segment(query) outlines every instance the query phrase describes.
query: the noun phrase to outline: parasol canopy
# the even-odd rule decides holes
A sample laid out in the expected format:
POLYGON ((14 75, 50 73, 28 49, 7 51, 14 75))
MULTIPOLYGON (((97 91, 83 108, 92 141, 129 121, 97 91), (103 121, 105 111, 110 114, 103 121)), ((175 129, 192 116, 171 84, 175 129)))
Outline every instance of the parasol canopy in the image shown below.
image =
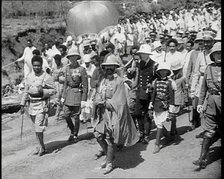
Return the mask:
POLYGON ((118 22, 119 17, 119 13, 113 3, 109 1, 83 1, 75 4, 73 8, 69 10, 67 18, 67 28, 68 32, 76 36, 78 36, 84 34, 94 33, 97 34, 107 26, 116 25, 118 22))

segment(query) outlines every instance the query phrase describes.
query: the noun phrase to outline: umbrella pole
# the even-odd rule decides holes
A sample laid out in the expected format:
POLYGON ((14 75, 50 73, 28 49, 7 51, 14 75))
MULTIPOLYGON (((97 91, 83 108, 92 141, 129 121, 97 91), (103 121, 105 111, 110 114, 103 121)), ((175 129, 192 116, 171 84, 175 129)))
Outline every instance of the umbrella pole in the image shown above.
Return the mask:
POLYGON ((4 68, 11 65, 12 64, 17 62, 18 61, 13 61, 15 62, 12 62, 2 67, 3 68, 4 68))

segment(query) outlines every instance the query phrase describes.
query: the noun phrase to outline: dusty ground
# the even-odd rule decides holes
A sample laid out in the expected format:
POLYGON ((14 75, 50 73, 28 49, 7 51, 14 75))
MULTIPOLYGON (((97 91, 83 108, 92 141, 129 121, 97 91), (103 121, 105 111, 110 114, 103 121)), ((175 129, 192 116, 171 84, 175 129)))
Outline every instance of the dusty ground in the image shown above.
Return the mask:
POLYGON ((26 116, 24 121, 23 138, 21 141, 20 139, 21 116, 19 112, 11 114, 2 114, 2 178, 7 179, 36 179, 48 179, 61 178, 65 179, 76 178, 118 178, 128 178, 132 177, 137 178, 141 177, 154 178, 160 178, 164 177, 169 178, 221 178, 221 143, 219 139, 210 149, 209 158, 209 164, 206 169, 199 171, 194 170, 198 168, 192 164, 192 161, 198 158, 200 151, 200 139, 196 139, 195 135, 199 133, 201 129, 199 128, 193 131, 187 132, 189 124, 186 113, 178 117, 177 124, 180 137, 179 144, 170 144, 161 149, 160 153, 156 154, 152 154, 156 132, 154 128, 152 131, 150 144, 146 145, 139 143, 131 147, 122 150, 116 153, 116 158, 115 165, 118 167, 112 172, 104 177, 103 172, 99 167, 103 160, 103 158, 94 161, 94 154, 98 152, 99 147, 96 141, 93 137, 91 129, 86 130, 87 124, 81 125, 80 135, 81 141, 75 144, 66 141, 69 134, 69 130, 65 121, 56 122, 53 116, 49 120, 49 126, 45 134, 45 139, 46 147, 49 153, 41 157, 31 155, 36 143, 30 119, 26 116))

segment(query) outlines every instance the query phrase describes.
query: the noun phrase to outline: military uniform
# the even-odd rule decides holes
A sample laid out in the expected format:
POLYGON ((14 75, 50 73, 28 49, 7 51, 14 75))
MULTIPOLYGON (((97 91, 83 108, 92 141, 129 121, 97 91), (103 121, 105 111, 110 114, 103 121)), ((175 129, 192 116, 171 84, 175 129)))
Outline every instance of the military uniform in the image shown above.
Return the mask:
POLYGON ((148 137, 150 132, 152 119, 149 118, 148 113, 148 107, 151 97, 151 93, 150 88, 147 87, 147 85, 152 84, 152 82, 155 78, 155 72, 156 66, 154 61, 151 60, 147 63, 143 62, 145 61, 140 61, 139 65, 139 69, 138 86, 136 93, 136 106, 134 115, 137 117, 139 126, 139 129, 142 137, 148 137))
POLYGON ((206 160, 209 149, 210 146, 222 135, 221 122, 222 118, 221 113, 221 61, 221 56, 219 56, 214 57, 213 52, 217 52, 221 55, 221 44, 222 43, 218 42, 213 46, 212 51, 209 55, 210 56, 212 61, 214 60, 217 63, 212 63, 207 66, 204 73, 204 79, 203 77, 201 88, 197 110, 204 113, 204 120, 201 125, 204 131, 203 134, 203 140, 201 150, 200 158, 192 163, 201 167, 199 168, 205 168, 207 164, 207 160, 206 160), (216 58, 218 59, 213 59, 216 58))
POLYGON ((79 117, 81 110, 81 101, 85 101, 87 100, 88 86, 88 80, 86 71, 83 67, 79 66, 76 68, 71 68, 69 65, 66 69, 66 74, 63 92, 62 97, 65 101, 64 102, 64 118, 65 118, 69 128, 71 131, 71 135, 77 137, 79 130, 80 122, 79 117), (75 121, 75 125, 74 126, 73 121, 75 121))
POLYGON ((200 91, 199 105, 203 105, 205 111, 204 116, 204 123, 202 123, 202 128, 207 132, 205 133, 208 137, 212 137, 214 134, 221 121, 221 65, 217 67, 214 63, 207 66, 202 84, 201 93, 200 91))

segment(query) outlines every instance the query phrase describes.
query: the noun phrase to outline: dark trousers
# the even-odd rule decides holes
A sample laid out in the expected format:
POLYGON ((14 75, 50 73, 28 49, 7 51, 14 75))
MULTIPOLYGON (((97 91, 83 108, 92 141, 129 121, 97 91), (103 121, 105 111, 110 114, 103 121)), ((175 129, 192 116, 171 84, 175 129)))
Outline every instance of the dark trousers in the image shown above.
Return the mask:
POLYGON ((135 114, 135 115, 137 118, 139 130, 141 135, 148 136, 149 136, 151 128, 152 121, 153 120, 149 117, 148 112, 149 101, 147 100, 138 99, 136 102, 136 106, 137 110, 135 114))
POLYGON ((192 111, 192 122, 191 120, 192 126, 194 126, 196 128, 200 126, 201 124, 200 115, 197 111, 197 107, 199 98, 195 96, 192 101, 193 110, 192 111))
POLYGON ((80 123, 79 117, 81 109, 80 106, 69 106, 65 105, 64 108, 64 113, 63 115, 67 123, 69 128, 71 131, 71 133, 75 135, 76 136, 77 136, 79 131, 80 123))

